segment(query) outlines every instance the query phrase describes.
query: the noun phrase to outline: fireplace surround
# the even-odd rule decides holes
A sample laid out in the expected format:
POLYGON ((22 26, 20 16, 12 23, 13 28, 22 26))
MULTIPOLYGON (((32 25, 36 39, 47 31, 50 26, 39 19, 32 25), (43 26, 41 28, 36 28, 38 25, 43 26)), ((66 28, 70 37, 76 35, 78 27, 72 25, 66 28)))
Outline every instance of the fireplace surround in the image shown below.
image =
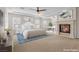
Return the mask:
POLYGON ((70 24, 59 24, 59 32, 66 33, 70 33, 70 24))
POLYGON ((58 35, 70 38, 76 38, 76 20, 70 19, 63 20, 65 19, 61 20, 58 20, 57 23, 57 31, 56 29, 57 33, 56 31, 57 35, 58 35))

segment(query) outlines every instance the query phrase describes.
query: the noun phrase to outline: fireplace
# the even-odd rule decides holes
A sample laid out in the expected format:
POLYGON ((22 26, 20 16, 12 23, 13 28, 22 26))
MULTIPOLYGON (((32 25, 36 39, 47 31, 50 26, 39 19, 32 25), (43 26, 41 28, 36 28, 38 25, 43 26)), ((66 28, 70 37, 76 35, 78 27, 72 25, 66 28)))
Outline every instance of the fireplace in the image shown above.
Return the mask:
POLYGON ((59 24, 59 32, 64 33, 70 33, 70 24, 59 24))

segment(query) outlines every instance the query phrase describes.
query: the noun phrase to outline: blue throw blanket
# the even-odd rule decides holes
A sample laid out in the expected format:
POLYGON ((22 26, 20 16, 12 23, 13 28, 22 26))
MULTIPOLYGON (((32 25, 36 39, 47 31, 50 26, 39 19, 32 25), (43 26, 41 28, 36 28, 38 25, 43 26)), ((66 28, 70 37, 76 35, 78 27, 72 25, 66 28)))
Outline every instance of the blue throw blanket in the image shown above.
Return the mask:
POLYGON ((21 44, 25 43, 25 39, 24 38, 23 33, 17 33, 18 42, 21 44))

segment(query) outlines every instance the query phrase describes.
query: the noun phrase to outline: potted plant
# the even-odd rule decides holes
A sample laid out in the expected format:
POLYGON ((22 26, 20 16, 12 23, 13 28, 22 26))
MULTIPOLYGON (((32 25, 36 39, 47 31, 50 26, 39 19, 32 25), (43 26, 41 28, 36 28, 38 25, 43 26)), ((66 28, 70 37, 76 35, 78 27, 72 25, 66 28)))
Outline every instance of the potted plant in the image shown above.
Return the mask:
POLYGON ((53 26, 52 22, 49 22, 49 26, 52 27, 53 26))
POLYGON ((52 30, 51 29, 53 25, 52 22, 49 22, 48 26, 49 26, 48 30, 52 30))

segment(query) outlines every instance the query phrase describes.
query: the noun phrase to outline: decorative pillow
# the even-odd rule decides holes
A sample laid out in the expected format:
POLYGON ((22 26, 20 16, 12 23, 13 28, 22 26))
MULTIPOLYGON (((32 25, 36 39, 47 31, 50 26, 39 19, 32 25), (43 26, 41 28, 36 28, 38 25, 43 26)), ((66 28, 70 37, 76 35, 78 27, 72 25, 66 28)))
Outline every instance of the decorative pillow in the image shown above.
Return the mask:
POLYGON ((26 41, 25 40, 23 34, 24 33, 17 33, 17 38, 19 43, 22 44, 26 41))

